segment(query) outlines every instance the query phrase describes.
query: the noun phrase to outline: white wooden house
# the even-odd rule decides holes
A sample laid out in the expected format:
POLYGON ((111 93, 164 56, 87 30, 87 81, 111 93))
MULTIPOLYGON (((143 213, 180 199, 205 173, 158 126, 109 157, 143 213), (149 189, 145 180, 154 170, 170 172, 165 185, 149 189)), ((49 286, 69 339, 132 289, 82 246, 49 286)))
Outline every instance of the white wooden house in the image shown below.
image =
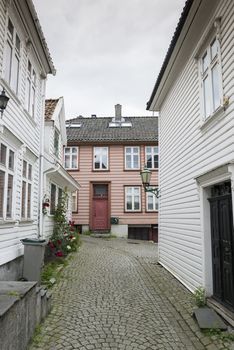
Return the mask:
POLYGON ((0 0, 0 87, 6 89, 6 94, 10 99, 7 107, 0 121, 0 280, 7 279, 15 279, 19 276, 22 264, 23 247, 19 239, 30 237, 37 237, 41 230, 38 219, 41 209, 40 200, 42 195, 40 166, 41 162, 42 142, 44 123, 44 101, 46 78, 48 74, 56 74, 35 9, 31 0, 0 0))
POLYGON ((55 99, 49 99, 45 101, 45 117, 44 150, 44 157, 43 166, 44 170, 43 187, 43 203, 47 203, 50 205, 44 208, 44 212, 41 217, 42 223, 42 234, 45 239, 53 233, 54 221, 53 217, 57 204, 65 191, 67 195, 67 219, 72 221, 72 207, 76 204, 77 192, 79 188, 79 184, 77 182, 63 167, 63 147, 67 145, 67 140, 65 118, 64 101, 62 97, 55 99))
POLYGON ((228 312, 234 310, 234 244, 233 225, 234 131, 234 9, 234 0, 187 0, 185 6, 146 109, 159 112, 160 116, 160 187, 161 191, 159 227, 159 262, 164 266, 192 291, 200 286, 204 287, 212 302, 228 312))

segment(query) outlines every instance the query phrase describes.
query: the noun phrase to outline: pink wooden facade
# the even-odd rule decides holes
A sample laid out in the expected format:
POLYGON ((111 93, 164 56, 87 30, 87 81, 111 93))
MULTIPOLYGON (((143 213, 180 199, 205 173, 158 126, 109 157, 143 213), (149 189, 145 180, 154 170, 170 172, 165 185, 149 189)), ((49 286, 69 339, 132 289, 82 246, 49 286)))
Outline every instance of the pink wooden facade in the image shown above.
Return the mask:
MULTIPOLYGON (((107 229, 117 236, 127 237, 130 231, 138 230, 138 232, 142 232, 143 227, 146 233, 146 239, 152 239, 157 240, 157 234, 158 212, 155 208, 151 211, 147 210, 147 195, 144 191, 141 181, 140 172, 146 163, 146 146, 154 147, 158 145, 157 140, 145 142, 141 141, 132 141, 100 142, 92 142, 77 140, 69 140, 69 131, 68 133, 68 147, 77 147, 78 155, 78 160, 77 169, 68 170, 71 175, 80 183, 80 188, 77 197, 77 212, 73 212, 73 218, 75 225, 82 226, 82 231, 91 230, 96 231, 95 222, 95 215, 98 210, 100 216, 100 208, 95 206, 95 184, 99 184, 106 185, 108 189, 108 196, 107 194, 108 205, 103 203, 103 211, 106 211, 107 220, 108 224, 107 229), (125 187, 133 187, 139 189, 140 197, 140 206, 139 210, 131 212, 127 211, 125 207, 126 194, 125 187), (139 168, 132 170, 125 170, 125 147, 139 147, 140 162, 139 168), (94 150, 95 147, 108 147, 108 167, 104 170, 94 170, 93 164, 94 150), (118 224, 111 224, 111 218, 118 218, 118 224), (154 231, 154 238, 152 234, 154 231)), ((151 186, 158 186, 158 169, 152 169, 151 186)), ((137 238, 141 238, 138 233, 137 238)))

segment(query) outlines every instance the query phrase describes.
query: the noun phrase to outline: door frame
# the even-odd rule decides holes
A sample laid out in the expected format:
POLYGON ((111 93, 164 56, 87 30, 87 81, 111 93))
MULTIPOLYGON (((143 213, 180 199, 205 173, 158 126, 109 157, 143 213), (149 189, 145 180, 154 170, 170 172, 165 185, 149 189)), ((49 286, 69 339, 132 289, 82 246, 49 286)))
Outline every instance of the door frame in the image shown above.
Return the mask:
POLYGON ((108 187, 108 219, 108 228, 106 229, 110 230, 111 226, 110 220, 111 214, 111 182, 109 181, 91 181, 90 183, 90 187, 89 210, 89 226, 92 231, 93 229, 93 203, 94 185, 99 184, 107 185, 108 187))
MULTIPOLYGON (((231 181, 231 188, 232 208, 234 208, 234 164, 225 164, 195 178, 197 184, 198 196, 200 200, 201 216, 201 228, 202 250, 202 285, 205 289, 208 297, 213 295, 213 276, 212 253, 211 229, 210 214, 210 205, 208 200, 211 196, 211 187, 216 184, 226 181, 231 181)), ((233 211, 233 223, 234 221, 234 209, 233 211)))

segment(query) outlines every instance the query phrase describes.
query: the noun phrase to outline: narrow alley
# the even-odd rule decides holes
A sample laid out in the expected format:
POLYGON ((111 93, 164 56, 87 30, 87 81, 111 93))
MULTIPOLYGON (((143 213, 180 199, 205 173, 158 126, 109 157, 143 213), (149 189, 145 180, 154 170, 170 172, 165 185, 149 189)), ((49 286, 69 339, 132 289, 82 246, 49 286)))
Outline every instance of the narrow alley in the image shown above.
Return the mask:
POLYGON ((77 349, 81 350, 104 349, 147 350, 162 349, 229 349, 220 344, 212 342, 210 338, 201 333, 191 315, 194 304, 192 297, 186 289, 164 269, 157 262, 157 245, 149 242, 131 241, 122 239, 106 239, 86 237, 82 237, 82 246, 64 271, 63 277, 53 290, 53 310, 42 326, 40 335, 28 349, 33 350, 63 350, 77 349))

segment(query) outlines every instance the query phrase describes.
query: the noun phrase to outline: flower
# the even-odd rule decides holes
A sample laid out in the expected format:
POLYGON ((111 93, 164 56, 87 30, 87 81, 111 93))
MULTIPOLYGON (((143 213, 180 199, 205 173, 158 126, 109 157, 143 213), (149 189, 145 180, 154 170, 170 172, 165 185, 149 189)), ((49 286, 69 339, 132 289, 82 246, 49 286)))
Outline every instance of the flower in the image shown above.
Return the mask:
POLYGON ((56 248, 55 247, 53 243, 54 242, 49 241, 48 244, 48 246, 52 249, 56 248))
POLYGON ((76 237, 74 237, 71 239, 72 241, 76 240, 76 237))
POLYGON ((68 237, 72 240, 74 236, 72 235, 71 235, 68 237))
POLYGON ((62 241, 61 240, 57 240, 57 244, 60 245, 61 245, 62 241))
POLYGON ((66 250, 71 250, 71 246, 69 245, 68 244, 66 248, 68 249, 66 250))
POLYGON ((62 257, 63 255, 62 251, 58 251, 54 254, 58 257, 62 257))

